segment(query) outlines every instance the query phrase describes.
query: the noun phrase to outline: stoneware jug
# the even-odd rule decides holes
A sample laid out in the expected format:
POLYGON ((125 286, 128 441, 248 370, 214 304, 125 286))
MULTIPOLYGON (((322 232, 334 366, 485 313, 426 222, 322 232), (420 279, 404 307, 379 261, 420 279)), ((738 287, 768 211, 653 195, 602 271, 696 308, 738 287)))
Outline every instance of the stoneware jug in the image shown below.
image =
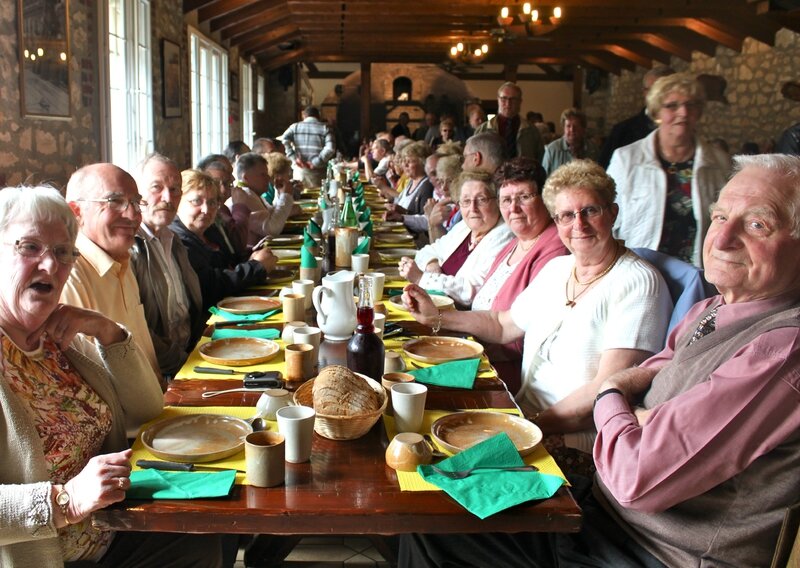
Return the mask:
POLYGON ((356 308, 353 291, 355 272, 343 270, 328 274, 322 278, 322 284, 314 289, 312 297, 314 307, 317 313, 317 323, 324 335, 326 340, 340 341, 349 340, 356 328, 356 308))

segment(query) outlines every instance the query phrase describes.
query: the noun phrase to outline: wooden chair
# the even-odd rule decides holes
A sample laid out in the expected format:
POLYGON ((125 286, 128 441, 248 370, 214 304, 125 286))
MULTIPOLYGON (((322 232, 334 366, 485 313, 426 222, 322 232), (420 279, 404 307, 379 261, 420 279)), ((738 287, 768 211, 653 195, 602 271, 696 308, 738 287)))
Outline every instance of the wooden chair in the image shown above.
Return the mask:
POLYGON ((774 555, 771 564, 771 568, 800 568, 800 502, 787 509, 778 539, 774 555))

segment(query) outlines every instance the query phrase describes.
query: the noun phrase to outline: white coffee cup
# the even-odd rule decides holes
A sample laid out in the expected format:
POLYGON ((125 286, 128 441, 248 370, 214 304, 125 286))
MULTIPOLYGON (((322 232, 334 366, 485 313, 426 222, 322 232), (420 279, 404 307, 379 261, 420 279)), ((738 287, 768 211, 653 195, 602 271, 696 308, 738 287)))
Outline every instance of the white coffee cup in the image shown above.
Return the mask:
POLYGON ((378 272, 371 272, 366 275, 371 288, 371 295, 373 303, 376 304, 382 301, 385 282, 385 274, 378 272))
POLYGON ((304 306, 305 310, 309 310, 312 305, 312 301, 311 297, 315 284, 314 280, 305 279, 303 280, 294 280, 292 283, 292 289, 294 293, 301 294, 305 296, 304 306))
POLYGON ((277 419, 279 432, 285 437, 285 461, 292 463, 301 463, 309 461, 311 456, 315 417, 315 411, 312 407, 300 406, 287 406, 277 410, 277 419))
POLYGON ((309 344, 313 346, 314 350, 313 358, 315 362, 315 375, 318 370, 319 349, 322 336, 321 330, 318 327, 306 326, 294 328, 293 335, 293 342, 299 344, 309 344))
POLYGON ((381 313, 374 313, 373 324, 376 333, 382 340, 383 338, 384 328, 386 319, 386 315, 381 313))
POLYGON ((424 416, 425 404, 427 392, 427 388, 424 384, 413 382, 415 383, 400 383, 394 384, 391 388, 391 397, 395 420, 395 425, 397 433, 408 432, 418 432, 421 428, 424 416))
POLYGON ((369 264, 369 254, 352 254, 351 257, 351 270, 357 273, 364 273, 367 271, 369 264))

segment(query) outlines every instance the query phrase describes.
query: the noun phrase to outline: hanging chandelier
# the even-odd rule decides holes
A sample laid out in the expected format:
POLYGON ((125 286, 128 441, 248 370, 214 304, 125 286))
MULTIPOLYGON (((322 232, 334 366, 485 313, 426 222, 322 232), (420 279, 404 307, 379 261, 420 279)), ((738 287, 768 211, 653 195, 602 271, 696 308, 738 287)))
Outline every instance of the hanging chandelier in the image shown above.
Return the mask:
POLYGON ((534 5, 532 2, 525 2, 520 6, 518 5, 511 8, 507 6, 502 7, 499 15, 497 19, 498 24, 507 30, 515 26, 520 25, 524 26, 527 35, 539 35, 550 32, 561 24, 563 15, 563 9, 559 6, 534 5))
POLYGON ((449 54, 451 60, 466 64, 475 64, 481 62, 488 54, 489 49, 488 44, 484 43, 478 46, 474 46, 460 41, 450 47, 449 54))

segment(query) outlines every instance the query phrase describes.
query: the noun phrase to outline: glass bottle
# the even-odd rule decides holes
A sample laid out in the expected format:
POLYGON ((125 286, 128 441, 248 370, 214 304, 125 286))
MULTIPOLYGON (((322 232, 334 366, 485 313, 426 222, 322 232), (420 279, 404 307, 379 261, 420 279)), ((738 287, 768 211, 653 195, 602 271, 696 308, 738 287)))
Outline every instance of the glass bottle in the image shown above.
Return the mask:
POLYGON ((333 210, 332 214, 330 227, 328 233, 320 239, 324 241, 323 248, 323 259, 321 269, 321 275, 324 276, 336 270, 335 262, 336 240, 335 234, 339 221, 339 207, 337 197, 333 197, 331 206, 333 210))
POLYGON ((360 274, 359 279, 359 298, 357 312, 357 326, 354 334, 347 344, 347 365, 350 370, 363 374, 380 383, 383 374, 385 350, 383 341, 376 333, 373 325, 374 317, 374 309, 371 294, 370 278, 360 274))
POLYGON ((343 227, 358 227, 358 221, 354 205, 351 196, 347 196, 344 203, 339 224, 343 227))

